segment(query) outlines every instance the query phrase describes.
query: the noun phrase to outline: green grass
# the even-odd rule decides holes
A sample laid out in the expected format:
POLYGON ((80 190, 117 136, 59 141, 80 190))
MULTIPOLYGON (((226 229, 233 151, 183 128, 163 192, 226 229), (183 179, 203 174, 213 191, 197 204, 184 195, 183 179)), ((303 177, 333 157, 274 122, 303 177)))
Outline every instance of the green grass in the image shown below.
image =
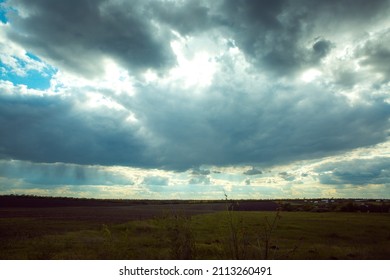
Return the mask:
POLYGON ((330 259, 390 259, 390 214, 364 213, 328 213, 282 212, 273 230, 265 240, 267 228, 266 218, 270 223, 275 219, 276 212, 231 212, 223 211, 210 214, 196 215, 190 218, 179 215, 166 215, 166 217, 147 220, 135 220, 124 223, 102 224, 91 221, 77 221, 45 220, 33 218, 0 218, 0 259, 239 259, 330 259))

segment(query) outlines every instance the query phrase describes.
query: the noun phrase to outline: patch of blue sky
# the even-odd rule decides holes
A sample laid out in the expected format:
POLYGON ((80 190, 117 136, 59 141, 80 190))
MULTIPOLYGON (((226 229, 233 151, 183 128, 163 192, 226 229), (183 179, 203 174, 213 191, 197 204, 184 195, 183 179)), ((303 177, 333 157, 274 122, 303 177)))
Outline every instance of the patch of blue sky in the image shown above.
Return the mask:
MULTIPOLYGON (((25 70, 23 75, 18 74, 13 68, 7 65, 0 61, 0 79, 12 82, 15 85, 26 85, 29 89, 45 90, 49 88, 51 79, 57 71, 54 67, 48 66, 43 69, 39 71, 35 69, 24 69, 27 67, 27 63, 23 60, 17 59, 19 67, 25 70)), ((40 59, 32 54, 27 54, 30 58, 35 60, 40 61, 40 59)))
POLYGON ((0 0, 0 22, 5 23, 9 22, 8 21, 7 16, 6 18, 7 10, 3 5, 3 3, 6 1, 4 0, 0 0))
POLYGON ((28 52, 26 52, 26 56, 36 61, 41 62, 43 61, 37 56, 32 53, 28 52))

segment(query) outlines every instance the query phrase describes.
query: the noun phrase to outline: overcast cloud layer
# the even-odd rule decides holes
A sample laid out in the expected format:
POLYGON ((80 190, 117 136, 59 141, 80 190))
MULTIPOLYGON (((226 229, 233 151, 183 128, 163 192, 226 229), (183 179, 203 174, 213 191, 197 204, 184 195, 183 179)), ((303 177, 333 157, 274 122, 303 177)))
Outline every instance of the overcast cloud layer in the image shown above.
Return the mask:
POLYGON ((9 0, 0 4, 4 18, 0 24, 0 193, 29 191, 44 194, 117 197, 119 193, 137 197, 222 197, 220 191, 227 191, 238 197, 357 196, 390 198, 390 160, 388 151, 390 106, 390 0, 296 1, 229 1, 137 1, 103 0, 95 1, 9 0))

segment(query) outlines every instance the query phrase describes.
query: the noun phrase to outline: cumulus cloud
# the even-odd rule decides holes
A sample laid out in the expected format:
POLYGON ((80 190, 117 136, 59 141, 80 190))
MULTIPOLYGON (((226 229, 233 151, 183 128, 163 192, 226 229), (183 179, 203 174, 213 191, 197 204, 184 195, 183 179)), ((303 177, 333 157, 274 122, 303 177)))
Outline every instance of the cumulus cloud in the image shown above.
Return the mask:
POLYGON ((162 87, 156 88, 150 86, 138 88, 139 93, 122 103, 129 109, 118 110, 101 107, 91 109, 77 107, 75 100, 83 101, 82 95, 69 98, 56 96, 27 96, 18 94, 2 95, 0 105, 0 129, 7 132, 0 140, 1 153, 3 157, 42 162, 63 162, 83 164, 124 165, 139 167, 153 167, 183 170, 204 164, 219 165, 227 165, 251 163, 273 164, 308 158, 313 158, 359 147, 376 144, 386 140, 390 105, 382 100, 372 100, 368 103, 361 103, 351 106, 346 98, 313 86, 285 89, 275 87, 267 91, 261 91, 254 88, 244 92, 227 86, 216 88, 212 87, 199 98, 193 99, 190 91, 182 90, 180 95, 171 89, 162 87), (133 123, 128 121, 130 111, 138 121, 133 123))
POLYGON ((205 176, 195 176, 191 178, 188 183, 191 185, 198 185, 202 184, 205 185, 209 185, 211 182, 209 177, 205 176))
POLYGON ((0 154, 2 158, 10 158, 40 162, 58 162, 88 164, 101 164, 105 165, 118 164, 132 164, 139 165, 143 160, 142 153, 144 149, 144 144, 137 134, 137 127, 129 125, 126 121, 128 115, 123 112, 114 110, 107 114, 107 110, 81 110, 74 105, 75 100, 56 96, 42 96, 20 94, 0 95, 0 131, 4 132, 0 140, 0 154))
POLYGON ((371 159, 358 159, 351 161, 345 161, 321 165, 317 170, 319 173, 320 182, 324 184, 339 185, 349 184, 354 185, 381 184, 390 185, 390 158, 386 157, 379 157, 371 159))
MULTIPOLYGON (((20 160, 36 163, 57 163, 48 174, 60 174, 60 163, 66 165, 63 183, 79 183, 75 166, 87 165, 118 166, 178 171, 182 178, 160 175, 141 176, 134 182, 143 188, 148 185, 167 190, 167 185, 198 185, 204 187, 212 185, 229 189, 239 186, 242 193, 271 182, 278 184, 314 183, 315 171, 303 168, 298 172, 276 171, 271 175, 261 171, 276 166, 343 154, 353 150, 388 142, 390 110, 389 97, 389 22, 390 2, 386 0, 371 1, 355 0, 328 1, 290 0, 262 1, 237 0, 200 1, 142 1, 102 0, 94 1, 10 0, 5 3, 7 20, 0 23, 1 94, 0 99, 0 158, 5 161, 20 160), (49 89, 36 90, 27 80, 16 82, 10 75, 24 76, 34 69, 43 75, 50 69, 55 69, 47 78, 49 89), (239 166, 234 176, 227 176, 228 166, 239 166), (243 166, 257 166, 248 171, 243 166)), ((386 184, 387 168, 383 163, 364 164, 356 159, 350 162, 351 170, 340 164, 317 171, 322 185, 348 184, 386 184)), ((21 173, 7 168, 3 178, 21 173)), ((299 192, 285 186, 286 193, 299 192)))
POLYGON ((287 172, 281 172, 280 171, 279 176, 282 178, 287 181, 293 181, 295 180, 295 176, 291 174, 290 174, 287 172))
POLYGON ((390 105, 382 100, 373 100, 370 104, 362 103, 351 106, 345 97, 313 86, 290 87, 289 90, 275 87, 265 91, 255 88, 244 91, 224 85, 224 87, 212 88, 199 98, 193 99, 190 93, 183 90, 180 96, 166 88, 141 90, 143 94, 136 101, 140 103, 132 109, 159 142, 155 152, 160 155, 162 162, 176 168, 202 164, 226 165, 256 162, 268 164, 306 158, 311 158, 355 148, 362 146, 375 144, 386 140, 390 105), (167 104, 164 100, 171 100, 167 104))
POLYGON ((259 175, 263 173, 262 171, 253 167, 251 168, 253 169, 246 170, 243 174, 251 176, 255 175, 259 175))
POLYGON ((245 0, 237 1, 226 0, 221 2, 220 15, 223 19, 224 24, 230 32, 236 43, 244 52, 249 60, 265 72, 273 73, 277 76, 293 75, 298 70, 314 65, 331 51, 331 40, 326 37, 316 42, 312 43, 317 37, 326 36, 337 38, 332 30, 339 29, 338 34, 348 34, 348 36, 359 36, 362 30, 373 24, 384 20, 389 10, 389 2, 385 0, 376 2, 369 6, 366 1, 312 1, 304 0, 296 2, 283 0, 273 1, 249 1, 245 0))
POLYGON ((162 22, 181 34, 185 35, 200 32, 204 32, 214 27, 218 26, 218 20, 213 14, 212 7, 209 7, 208 1, 158 1, 151 6, 154 16, 162 22))
POLYGON ((191 173, 193 175, 209 175, 211 174, 210 170, 205 169, 201 169, 198 167, 199 168, 194 168, 191 173))
POLYGON ((7 3, 14 8, 15 12, 8 15, 13 27, 7 34, 9 38, 51 62, 56 66, 64 68, 89 77, 98 75, 104 71, 104 58, 111 58, 135 73, 149 68, 161 70, 175 62, 167 38, 170 34, 154 24, 148 10, 148 1, 109 1, 105 0, 93 1, 84 0, 80 1, 57 1, 43 0, 35 1, 13 0, 7 3))
POLYGON ((383 79, 388 82, 390 79, 390 67, 388 62, 390 61, 390 29, 388 29, 383 32, 376 34, 365 43, 361 48, 357 50, 356 55, 359 59, 360 65, 364 67, 368 67, 375 72, 383 75, 383 79))

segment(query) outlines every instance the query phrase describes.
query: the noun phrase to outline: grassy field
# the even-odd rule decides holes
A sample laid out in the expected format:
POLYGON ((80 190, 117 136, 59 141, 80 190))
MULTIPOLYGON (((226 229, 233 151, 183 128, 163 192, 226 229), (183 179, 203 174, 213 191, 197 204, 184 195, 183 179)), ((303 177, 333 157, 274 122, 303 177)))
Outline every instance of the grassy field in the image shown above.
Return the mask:
MULTIPOLYGON (((124 208, 115 209, 100 207, 101 213, 108 213, 106 217, 91 209, 87 210, 76 207, 66 209, 74 215, 53 216, 47 213, 64 213, 59 209, 33 209, 27 210, 3 209, 0 215, 0 259, 390 259, 390 213, 352 213, 266 212, 221 211, 218 207, 209 209, 208 213, 192 211, 191 215, 182 207, 174 211, 170 208, 158 209, 159 215, 152 215, 148 217, 126 216, 124 208), (123 213, 127 220, 112 217, 123 213), (90 213, 87 217, 82 213, 90 213)), ((149 209, 157 210, 148 204, 149 209)))

